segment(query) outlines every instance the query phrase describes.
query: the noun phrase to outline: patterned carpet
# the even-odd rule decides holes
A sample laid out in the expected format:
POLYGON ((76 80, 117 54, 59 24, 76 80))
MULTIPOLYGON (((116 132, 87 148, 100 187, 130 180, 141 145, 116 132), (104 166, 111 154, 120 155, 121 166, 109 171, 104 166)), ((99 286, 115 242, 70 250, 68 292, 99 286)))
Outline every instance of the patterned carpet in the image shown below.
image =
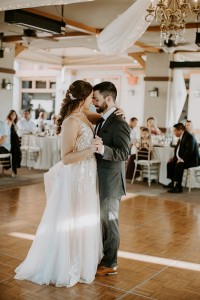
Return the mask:
POLYGON ((25 186, 39 183, 43 182, 43 176, 45 171, 46 173, 46 170, 35 170, 33 169, 29 170, 29 168, 21 167, 23 168, 18 169, 18 172, 16 176, 15 174, 15 178, 11 177, 11 171, 9 170, 2 174, 0 169, 0 190, 11 189, 16 188, 20 186, 25 186))

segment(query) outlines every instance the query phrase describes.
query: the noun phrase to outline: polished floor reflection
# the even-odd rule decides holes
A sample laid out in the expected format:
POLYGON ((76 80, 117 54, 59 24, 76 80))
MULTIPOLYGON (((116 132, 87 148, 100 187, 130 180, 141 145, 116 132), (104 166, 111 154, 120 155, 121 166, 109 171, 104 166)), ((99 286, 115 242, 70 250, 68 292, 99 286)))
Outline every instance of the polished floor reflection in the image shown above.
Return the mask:
POLYGON ((168 194, 162 186, 154 184, 150 187, 145 183, 127 184, 128 193, 121 203, 120 216, 121 243, 119 254, 119 273, 115 276, 97 277, 92 285, 79 284, 71 288, 56 288, 52 286, 41 286, 25 281, 17 281, 13 279, 15 267, 24 259, 30 246, 43 211, 45 203, 44 187, 42 181, 33 184, 20 187, 1 189, 0 193, 0 300, 32 300, 36 299, 47 300, 79 299, 104 300, 118 299, 129 300, 133 299, 137 300, 148 299, 176 300, 180 299, 189 300, 196 300, 200 298, 200 189, 194 189, 190 195, 185 188, 184 193, 175 195, 168 194))

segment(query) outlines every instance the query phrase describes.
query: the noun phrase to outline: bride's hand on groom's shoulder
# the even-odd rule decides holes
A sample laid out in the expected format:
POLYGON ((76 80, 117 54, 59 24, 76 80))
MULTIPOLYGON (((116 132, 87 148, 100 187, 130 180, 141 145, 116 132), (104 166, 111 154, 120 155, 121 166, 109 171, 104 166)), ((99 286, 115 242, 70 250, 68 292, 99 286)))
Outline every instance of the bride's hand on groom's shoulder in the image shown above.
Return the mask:
POLYGON ((119 107, 116 106, 116 110, 115 110, 114 114, 122 116, 122 118, 126 119, 125 118, 125 114, 123 109, 119 107))

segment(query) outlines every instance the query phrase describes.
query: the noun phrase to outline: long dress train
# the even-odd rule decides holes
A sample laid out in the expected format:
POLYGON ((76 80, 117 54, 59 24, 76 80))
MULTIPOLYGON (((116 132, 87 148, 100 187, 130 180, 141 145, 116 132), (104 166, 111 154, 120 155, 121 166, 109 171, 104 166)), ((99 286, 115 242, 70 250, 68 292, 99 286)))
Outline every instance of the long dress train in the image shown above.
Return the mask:
MULTIPOLYGON (((102 255, 102 248, 100 224, 100 216, 99 199, 97 187, 97 177, 96 162, 94 154, 81 161, 70 165, 64 165, 61 160, 44 175, 46 196, 47 202, 43 215, 34 240, 26 258, 22 264, 17 267, 16 272, 15 279, 28 280, 40 284, 48 284, 52 283, 58 286, 65 286, 69 287, 79 282, 90 283, 94 280, 97 267, 102 255)), ((81 150, 90 146, 93 138, 93 134, 91 128, 79 119, 76 118, 80 125, 80 133, 77 139, 75 147, 76 151, 81 150)))

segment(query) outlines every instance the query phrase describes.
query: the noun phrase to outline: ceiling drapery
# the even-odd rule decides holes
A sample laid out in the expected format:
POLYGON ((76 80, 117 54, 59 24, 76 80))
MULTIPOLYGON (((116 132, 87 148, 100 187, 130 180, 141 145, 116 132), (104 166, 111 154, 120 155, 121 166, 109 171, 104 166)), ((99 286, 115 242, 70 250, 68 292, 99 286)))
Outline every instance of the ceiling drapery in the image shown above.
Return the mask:
POLYGON ((1 0, 0 3, 0 11, 10 10, 17 9, 27 8, 44 6, 53 5, 60 5, 76 3, 83 2, 92 1, 90 0, 30 0, 1 0))
MULTIPOLYGON (((97 39, 97 43, 99 48, 102 53, 111 54, 124 54, 128 48, 136 42, 143 34, 151 23, 144 20, 147 13, 146 9, 147 9, 150 3, 150 0, 137 0, 133 5, 129 7, 126 11, 111 23, 100 33, 97 39)), ((154 0, 154 4, 157 4, 158 0, 154 0)))

